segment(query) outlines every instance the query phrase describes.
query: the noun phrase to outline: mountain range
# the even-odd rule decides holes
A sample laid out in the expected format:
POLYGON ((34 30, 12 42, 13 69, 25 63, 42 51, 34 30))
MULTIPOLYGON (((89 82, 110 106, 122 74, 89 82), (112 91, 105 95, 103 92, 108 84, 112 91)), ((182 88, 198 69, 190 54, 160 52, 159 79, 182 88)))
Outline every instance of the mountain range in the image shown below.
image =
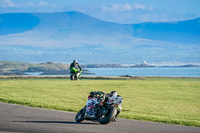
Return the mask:
POLYGON ((200 55, 200 18, 189 20, 174 22, 150 22, 134 24, 120 24, 101 20, 76 11, 72 11, 70 12, 42 13, 8 13, 0 14, 0 60, 18 61, 27 62, 43 62, 47 61, 60 62, 70 62, 76 59, 82 63, 122 63, 131 64, 145 61, 155 63, 168 62, 199 63, 200 55))

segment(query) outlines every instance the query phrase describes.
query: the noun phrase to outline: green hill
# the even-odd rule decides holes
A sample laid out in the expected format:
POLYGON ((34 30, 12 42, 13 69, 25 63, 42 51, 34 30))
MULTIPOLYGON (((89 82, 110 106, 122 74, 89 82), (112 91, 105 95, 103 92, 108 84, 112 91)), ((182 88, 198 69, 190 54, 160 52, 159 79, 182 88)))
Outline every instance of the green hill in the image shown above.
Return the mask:
POLYGON ((45 63, 39 63, 35 64, 33 63, 17 62, 11 61, 0 61, 0 75, 25 75, 26 72, 42 72, 48 75, 57 74, 57 73, 62 74, 69 74, 69 66, 68 64, 58 63, 49 62, 45 63))

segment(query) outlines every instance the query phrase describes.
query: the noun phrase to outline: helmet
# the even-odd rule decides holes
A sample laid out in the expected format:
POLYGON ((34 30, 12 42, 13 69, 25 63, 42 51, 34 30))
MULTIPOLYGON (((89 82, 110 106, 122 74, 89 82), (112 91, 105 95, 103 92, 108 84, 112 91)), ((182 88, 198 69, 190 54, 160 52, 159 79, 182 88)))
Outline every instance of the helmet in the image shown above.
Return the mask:
POLYGON ((117 96, 118 95, 116 91, 111 91, 110 94, 110 96, 117 96))
POLYGON ((76 63, 79 61, 75 60, 72 62, 76 63))

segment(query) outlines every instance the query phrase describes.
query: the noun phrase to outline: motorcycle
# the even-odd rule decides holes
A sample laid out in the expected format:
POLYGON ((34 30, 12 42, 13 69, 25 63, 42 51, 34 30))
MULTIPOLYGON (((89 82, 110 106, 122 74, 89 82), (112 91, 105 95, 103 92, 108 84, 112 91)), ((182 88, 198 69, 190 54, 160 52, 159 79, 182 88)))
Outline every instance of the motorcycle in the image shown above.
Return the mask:
POLYGON ((82 70, 76 69, 78 70, 73 71, 75 72, 70 72, 70 79, 73 80, 79 80, 81 78, 82 70))
POLYGON ((88 101, 86 102, 86 106, 85 106, 76 114, 75 118, 76 122, 80 122, 84 120, 97 121, 101 124, 107 124, 112 121, 113 122, 115 122, 118 114, 121 112, 122 108, 122 104, 123 98, 121 96, 117 95, 116 96, 112 96, 108 98, 108 100, 103 102, 98 100, 101 99, 97 96, 92 97, 94 98, 88 97, 88 101))

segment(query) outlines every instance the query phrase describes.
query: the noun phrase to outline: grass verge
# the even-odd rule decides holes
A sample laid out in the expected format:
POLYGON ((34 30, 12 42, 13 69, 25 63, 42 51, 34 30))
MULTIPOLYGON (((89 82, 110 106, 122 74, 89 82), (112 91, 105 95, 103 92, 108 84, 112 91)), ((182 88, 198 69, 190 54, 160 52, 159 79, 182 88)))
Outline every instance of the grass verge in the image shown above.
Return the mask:
POLYGON ((140 120, 158 122, 183 125, 190 126, 195 126, 200 127, 200 79, 182 78, 184 79, 164 78, 148 78, 145 80, 82 80, 78 82, 67 79, 0 79, 0 100, 1 102, 18 104, 30 106, 50 109, 67 111, 76 112, 80 110, 85 104, 87 100, 88 93, 91 91, 102 91, 109 92, 115 90, 124 98, 123 105, 123 110, 120 114, 121 119, 122 118, 140 120))

